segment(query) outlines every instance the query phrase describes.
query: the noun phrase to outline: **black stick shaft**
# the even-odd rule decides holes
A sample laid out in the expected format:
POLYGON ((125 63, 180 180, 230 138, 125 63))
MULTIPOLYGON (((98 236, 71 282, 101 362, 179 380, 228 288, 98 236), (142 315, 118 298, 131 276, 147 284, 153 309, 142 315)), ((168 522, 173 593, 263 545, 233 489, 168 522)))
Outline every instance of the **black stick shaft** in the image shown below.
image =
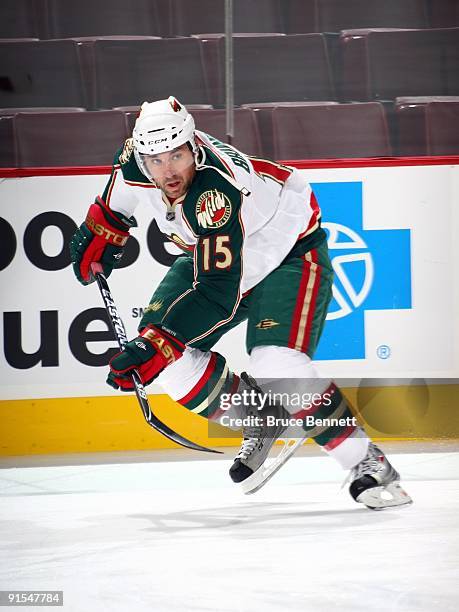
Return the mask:
MULTIPOLYGON (((143 385, 139 374, 137 370, 132 370, 132 378, 137 398, 147 423, 156 430, 169 439, 180 445, 191 449, 205 452, 220 453, 220 451, 213 450, 197 444, 187 439, 174 431, 156 417, 152 412, 145 389, 143 385)), ((119 315, 108 285, 100 264, 91 264, 91 270, 96 280, 99 289, 115 335, 120 349, 123 350, 125 345, 128 341, 123 321, 119 315)))

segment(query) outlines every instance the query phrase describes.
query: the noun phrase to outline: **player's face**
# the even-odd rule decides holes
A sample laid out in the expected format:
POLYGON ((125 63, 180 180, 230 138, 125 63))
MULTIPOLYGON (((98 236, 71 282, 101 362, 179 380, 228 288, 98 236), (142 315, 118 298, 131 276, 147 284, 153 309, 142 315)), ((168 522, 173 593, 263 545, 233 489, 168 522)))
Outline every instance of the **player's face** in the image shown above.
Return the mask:
POLYGON ((175 199, 184 195, 187 191, 195 175, 195 168, 194 157, 186 143, 172 151, 144 157, 144 162, 150 175, 161 190, 165 193, 167 197, 175 199))

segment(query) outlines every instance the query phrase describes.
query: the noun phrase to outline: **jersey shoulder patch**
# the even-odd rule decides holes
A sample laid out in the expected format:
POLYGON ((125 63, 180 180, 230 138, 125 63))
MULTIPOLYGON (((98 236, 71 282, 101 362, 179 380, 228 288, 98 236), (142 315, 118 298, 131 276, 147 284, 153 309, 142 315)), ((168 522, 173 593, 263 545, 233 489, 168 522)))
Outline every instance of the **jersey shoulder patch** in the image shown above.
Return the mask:
POLYGON ((135 158, 133 140, 132 138, 128 138, 125 142, 123 147, 118 150, 115 156, 114 165, 120 167, 122 172, 124 181, 130 184, 152 185, 147 178, 141 171, 138 166, 135 158))
POLYGON ((129 161, 133 153, 134 149, 134 145, 133 140, 132 138, 128 138, 125 142, 121 153, 118 158, 121 165, 127 164, 129 161))

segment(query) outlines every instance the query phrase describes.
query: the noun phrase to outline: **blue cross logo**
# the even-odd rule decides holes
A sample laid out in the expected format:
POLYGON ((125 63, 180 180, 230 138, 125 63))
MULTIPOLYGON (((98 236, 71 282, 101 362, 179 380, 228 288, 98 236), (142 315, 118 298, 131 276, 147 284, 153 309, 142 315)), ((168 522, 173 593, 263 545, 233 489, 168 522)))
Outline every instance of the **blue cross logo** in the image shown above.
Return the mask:
POLYGON ((335 272, 334 293, 323 334, 314 358, 318 360, 344 360, 365 358, 365 329, 364 314, 366 310, 411 309, 411 276, 410 229, 378 230, 363 229, 362 216, 362 182, 337 182, 311 184, 322 210, 323 226, 327 232, 331 258, 335 272))

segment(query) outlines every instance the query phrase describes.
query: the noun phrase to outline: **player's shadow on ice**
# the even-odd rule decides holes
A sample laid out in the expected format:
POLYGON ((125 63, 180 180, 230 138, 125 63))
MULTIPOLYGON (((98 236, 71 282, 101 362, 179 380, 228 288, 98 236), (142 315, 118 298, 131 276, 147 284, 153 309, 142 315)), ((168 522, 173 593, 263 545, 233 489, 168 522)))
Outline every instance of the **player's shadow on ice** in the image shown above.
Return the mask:
POLYGON ((167 534, 203 530, 234 530, 236 535, 253 538, 264 537, 265 533, 260 527, 266 526, 269 530, 270 537, 283 536, 294 528, 301 528, 302 532, 315 532, 319 530, 344 527, 348 529, 354 527, 361 528, 368 524, 373 526, 375 517, 380 521, 392 520, 396 517, 389 512, 375 512, 365 508, 354 508, 339 510, 309 510, 303 503, 299 509, 299 504, 284 502, 274 503, 252 504, 248 503, 235 506, 226 506, 210 509, 195 509, 188 511, 176 511, 168 513, 140 514, 130 514, 128 518, 137 520, 148 521, 152 525, 143 529, 145 531, 167 534), (259 527, 257 531, 252 530, 254 525, 259 527))

